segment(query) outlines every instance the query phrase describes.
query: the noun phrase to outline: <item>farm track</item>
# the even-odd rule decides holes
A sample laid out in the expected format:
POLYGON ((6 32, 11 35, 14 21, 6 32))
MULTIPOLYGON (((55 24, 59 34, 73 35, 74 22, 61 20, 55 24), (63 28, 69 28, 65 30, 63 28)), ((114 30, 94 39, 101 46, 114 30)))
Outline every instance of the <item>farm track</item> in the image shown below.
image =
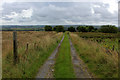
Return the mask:
POLYGON ((70 38, 69 39, 71 50, 72 61, 75 74, 77 78, 91 78, 90 74, 88 73, 87 68, 85 65, 85 63, 81 60, 77 54, 75 49, 70 38))
MULTIPOLYGON (((81 60, 77 54, 73 45, 70 38, 69 39, 71 51, 72 62, 74 71, 77 78, 91 78, 91 77, 87 70, 86 66, 82 60, 81 60)), ((62 41, 63 43, 64 37, 63 35, 63 37, 56 49, 54 51, 48 59, 39 70, 38 75, 37 73, 36 79, 43 78, 54 78, 53 72, 54 72, 55 57, 58 52, 59 46, 60 48, 62 41)))
POLYGON ((38 75, 37 73, 36 79, 41 78, 53 78, 54 77, 53 74, 54 70, 55 58, 56 55, 60 46, 61 46, 61 44, 64 39, 64 34, 63 37, 56 49, 54 51, 48 59, 47 61, 46 59, 46 61, 43 65, 39 70, 38 75))

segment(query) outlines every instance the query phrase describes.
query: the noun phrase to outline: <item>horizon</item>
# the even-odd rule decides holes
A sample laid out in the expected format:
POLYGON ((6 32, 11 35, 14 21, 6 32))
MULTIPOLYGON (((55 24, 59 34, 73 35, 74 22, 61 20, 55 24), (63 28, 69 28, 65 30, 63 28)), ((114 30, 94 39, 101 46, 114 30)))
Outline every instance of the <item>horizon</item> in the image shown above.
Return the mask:
MULTIPOLYGON (((55 24, 51 25, 50 23, 50 26, 55 26, 59 25, 66 26, 74 26, 72 27, 77 26, 91 26, 95 27, 99 26, 100 27, 104 25, 78 25, 74 24, 76 25, 72 24, 68 25, 70 24, 63 24, 65 25, 59 24, 55 24)), ((10 24, 12 25, 0 25, 1 27, 8 26, 29 26, 27 27, 32 26, 36 27, 39 26, 46 26, 48 24, 42 25, 43 24, 39 25, 35 24, 37 25, 28 25, 30 24, 26 25, 28 24, 24 25, 14 25, 10 24)), ((120 26, 112 25, 119 28, 120 28, 120 26)), ((106 25, 108 25, 107 23, 106 25)))

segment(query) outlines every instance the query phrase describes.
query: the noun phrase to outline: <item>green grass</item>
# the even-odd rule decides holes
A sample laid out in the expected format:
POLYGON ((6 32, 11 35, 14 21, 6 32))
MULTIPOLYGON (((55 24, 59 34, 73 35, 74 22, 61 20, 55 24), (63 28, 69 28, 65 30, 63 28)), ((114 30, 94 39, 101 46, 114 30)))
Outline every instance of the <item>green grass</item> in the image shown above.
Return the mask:
POLYGON ((58 39, 53 40, 56 42, 52 42, 50 45, 43 48, 42 49, 41 44, 38 43, 38 47, 36 48, 35 49, 33 45, 29 46, 29 48, 26 54, 25 51, 25 47, 23 47, 19 49, 18 48, 19 63, 18 63, 15 65, 13 65, 13 54, 12 52, 8 53, 6 57, 3 58, 2 67, 3 65, 2 72, 2 77, 5 78, 35 78, 37 73, 39 70, 40 66, 42 66, 46 60, 51 54, 58 45, 59 41, 60 43, 60 38, 58 39))
POLYGON ((89 32, 89 33, 75 33, 78 34, 80 37, 84 38, 84 39, 91 40, 91 41, 98 42, 102 47, 106 48, 106 49, 113 50, 113 48, 114 48, 114 51, 118 52, 118 34, 117 33, 95 33, 95 32, 89 32), (114 47, 113 47, 114 46, 114 47))
POLYGON ((74 32, 77 33, 80 37, 87 38, 118 38, 118 33, 106 33, 94 32, 74 32))
POLYGON ((89 71, 93 73, 96 78, 117 78, 118 76, 118 55, 116 54, 109 55, 107 54, 106 53, 103 49, 103 48, 100 47, 99 44, 96 43, 91 41, 87 40, 84 39, 79 37, 78 35, 71 33, 70 36, 71 34, 71 38, 73 43, 75 47, 77 52, 82 60, 85 62, 88 67, 89 71))
POLYGON ((54 75, 55 73, 55 78, 75 78, 75 76, 72 63, 71 58, 71 56, 70 45, 68 36, 65 32, 65 36, 60 48, 59 47, 59 52, 57 54, 55 66, 55 70, 54 75))
POLYGON ((27 53, 27 55, 22 56, 25 57, 25 60, 20 60, 22 61, 17 64, 18 65, 13 65, 13 61, 11 60, 13 60, 12 53, 8 54, 8 56, 11 56, 7 58, 10 60, 5 60, 3 64, 3 65, 7 63, 9 64, 4 68, 7 68, 3 70, 3 78, 16 78, 14 77, 19 78, 31 78, 35 77, 40 67, 50 55, 57 46, 57 44, 54 44, 50 46, 49 50, 39 50, 39 48, 35 50, 32 49, 28 51, 30 52, 27 53))
POLYGON ((90 40, 98 43, 103 47, 110 50, 114 50, 114 51, 118 52, 118 39, 116 38, 110 38, 112 39, 107 38, 103 39, 99 38, 87 38, 87 40, 90 40))

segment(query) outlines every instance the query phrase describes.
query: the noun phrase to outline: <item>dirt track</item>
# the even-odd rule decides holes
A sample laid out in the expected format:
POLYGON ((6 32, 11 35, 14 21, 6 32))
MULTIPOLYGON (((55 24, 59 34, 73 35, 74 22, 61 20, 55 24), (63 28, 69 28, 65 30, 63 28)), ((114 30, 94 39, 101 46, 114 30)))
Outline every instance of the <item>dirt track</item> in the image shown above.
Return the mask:
MULTIPOLYGON (((70 37, 69 39, 71 50, 72 62, 74 70, 76 77, 77 78, 91 78, 90 74, 88 73, 87 68, 83 61, 81 60, 77 54, 75 49, 72 43, 70 37)), ((64 35, 63 37, 56 49, 54 51, 48 59, 39 70, 38 75, 37 73, 36 79, 41 78, 54 78, 53 72, 54 72, 55 57, 61 44, 64 39, 64 35)))
POLYGON ((54 67, 53 69, 55 61, 55 57, 61 44, 64 39, 64 34, 63 37, 56 49, 54 51, 48 59, 39 70, 39 71, 36 77, 37 79, 40 78, 53 78, 54 76, 53 77, 54 67))
POLYGON ((75 74, 77 78, 91 78, 90 74, 88 72, 86 67, 84 63, 79 57, 76 52, 74 47, 70 39, 71 38, 69 38, 71 50, 72 61, 75 74))

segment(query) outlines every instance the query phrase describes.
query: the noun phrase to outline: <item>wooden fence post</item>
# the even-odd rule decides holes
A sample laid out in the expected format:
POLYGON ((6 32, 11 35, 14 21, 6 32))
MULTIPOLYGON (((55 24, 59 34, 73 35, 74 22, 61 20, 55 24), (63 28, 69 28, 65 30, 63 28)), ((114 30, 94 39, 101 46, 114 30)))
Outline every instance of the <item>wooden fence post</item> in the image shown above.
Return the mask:
POLYGON ((115 47, 114 44, 112 49, 114 52, 115 47))
POLYGON ((17 48, 17 32, 15 30, 13 33, 13 51, 14 57, 14 61, 13 61, 15 65, 18 61, 18 57, 17 53, 18 55, 17 48))
POLYGON ((34 48, 36 48, 36 43, 34 43, 34 48))
POLYGON ((28 50, 29 44, 27 41, 26 50, 27 51, 28 50))

